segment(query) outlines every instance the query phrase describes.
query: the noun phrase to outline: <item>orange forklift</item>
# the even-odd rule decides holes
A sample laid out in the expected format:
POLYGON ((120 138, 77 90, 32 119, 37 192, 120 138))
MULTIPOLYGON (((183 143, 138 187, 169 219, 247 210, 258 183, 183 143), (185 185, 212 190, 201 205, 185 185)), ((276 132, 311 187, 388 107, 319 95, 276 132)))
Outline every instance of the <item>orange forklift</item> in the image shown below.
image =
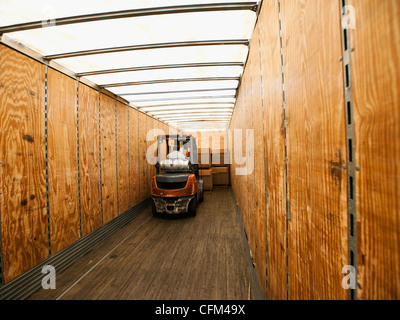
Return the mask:
POLYGON ((192 135, 180 134, 175 135, 161 135, 157 137, 157 151, 156 174, 152 180, 151 194, 152 200, 152 212, 154 216, 159 216, 165 214, 170 215, 183 214, 196 215, 197 204, 203 200, 204 189, 203 188, 203 182, 199 175, 198 156, 196 140, 192 135))

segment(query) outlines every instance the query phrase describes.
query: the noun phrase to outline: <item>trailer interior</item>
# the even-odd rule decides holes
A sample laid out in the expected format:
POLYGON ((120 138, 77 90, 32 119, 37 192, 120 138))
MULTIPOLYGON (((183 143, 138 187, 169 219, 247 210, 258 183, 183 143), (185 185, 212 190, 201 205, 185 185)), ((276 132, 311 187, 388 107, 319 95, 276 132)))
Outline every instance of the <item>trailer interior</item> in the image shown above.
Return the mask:
POLYGON ((345 300, 400 300, 400 0, 218 0, 202 1, 186 0, 98 1, 0 0, 0 300, 345 300), (174 151, 181 162, 172 169, 174 151), (179 137, 177 146, 167 141, 168 137, 179 137), (196 198, 196 210, 188 209, 196 198), (175 214, 188 211, 196 214, 175 214))

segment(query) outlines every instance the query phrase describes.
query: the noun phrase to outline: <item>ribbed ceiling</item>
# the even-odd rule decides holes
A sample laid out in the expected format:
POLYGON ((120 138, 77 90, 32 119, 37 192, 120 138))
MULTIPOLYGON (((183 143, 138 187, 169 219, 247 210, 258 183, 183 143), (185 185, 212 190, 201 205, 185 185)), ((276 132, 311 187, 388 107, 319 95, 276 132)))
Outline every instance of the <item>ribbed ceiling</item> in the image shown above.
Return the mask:
POLYGON ((259 9, 260 1, 216 1, 208 3, 185 0, 145 0, 139 1, 117 0, 78 1, 24 0, 1 0, 0 5, 0 33, 38 53, 47 61, 53 61, 70 70, 78 77, 82 77, 120 96, 139 109, 166 123, 183 131, 210 130, 227 130, 236 99, 236 94, 248 54, 248 47, 259 9))

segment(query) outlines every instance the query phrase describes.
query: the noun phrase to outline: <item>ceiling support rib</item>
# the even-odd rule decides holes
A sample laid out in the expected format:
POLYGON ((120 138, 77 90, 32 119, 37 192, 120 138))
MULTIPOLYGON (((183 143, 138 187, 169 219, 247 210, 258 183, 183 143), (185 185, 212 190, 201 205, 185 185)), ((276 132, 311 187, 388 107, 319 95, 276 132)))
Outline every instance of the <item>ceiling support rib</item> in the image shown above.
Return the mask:
POLYGON ((201 46, 224 45, 242 45, 249 46, 249 40, 245 39, 239 39, 237 40, 219 40, 197 41, 191 41, 175 42, 152 44, 137 45, 96 49, 56 54, 52 55, 48 55, 44 57, 47 60, 51 60, 68 58, 82 56, 110 53, 130 51, 141 50, 163 49, 168 48, 186 47, 195 46, 201 46))
MULTIPOLYGON (((162 99, 156 99, 136 100, 129 100, 131 103, 136 104, 134 103, 148 102, 152 102, 174 100, 183 100, 202 99, 220 99, 218 98, 227 99, 234 99, 237 97, 234 95, 221 95, 219 96, 196 96, 179 98, 175 97, 174 98, 162 99)), ((154 105, 150 105, 148 106, 152 106, 154 105)))
MULTIPOLYGON (((222 11, 253 10, 252 11, 257 12, 258 6, 257 2, 243 2, 241 3, 221 3, 201 4, 191 5, 173 6, 137 9, 90 14, 51 19, 52 23, 46 27, 51 27, 81 23, 124 18, 132 18, 146 16, 171 14, 188 13, 199 12, 222 11)), ((0 34, 37 29, 43 28, 43 20, 40 21, 36 21, 0 27, 0 34)))
POLYGON ((144 85, 151 84, 168 83, 187 82, 208 81, 239 81, 240 77, 204 77, 202 78, 190 78, 170 79, 152 80, 144 81, 130 82, 116 83, 100 85, 100 86, 104 88, 108 88, 126 86, 144 85))
POLYGON ((166 104, 152 105, 141 107, 137 107, 141 109, 142 108, 160 107, 172 106, 191 105, 225 105, 229 104, 234 105, 233 103, 221 102, 202 102, 198 103, 182 103, 166 104))
MULTIPOLYGON (((175 110, 168 110, 164 112, 143 111, 154 116, 159 117, 174 115, 179 115, 183 114, 192 115, 207 115, 211 114, 224 115, 232 115, 233 110, 231 109, 216 111, 205 109, 185 109, 180 113, 175 110)), ((176 110, 179 111, 181 110, 176 110)))
POLYGON ((219 89, 203 89, 187 90, 167 91, 153 92, 133 93, 129 93, 117 94, 120 96, 126 96, 145 95, 151 95, 179 93, 186 93, 203 92, 207 92, 226 91, 235 91, 238 89, 236 88, 223 88, 219 89))
POLYGON ((87 76, 115 73, 127 72, 140 71, 159 70, 164 69, 189 68, 202 67, 227 67, 236 66, 243 67, 245 63, 241 62, 208 62, 204 63, 199 63, 177 64, 162 65, 148 66, 134 67, 114 69, 103 70, 83 72, 76 75, 80 77, 87 76))
POLYGON ((209 119, 191 120, 164 120, 160 119, 168 123, 178 123, 197 124, 202 122, 211 123, 219 123, 224 124, 229 122, 229 120, 219 119, 209 119))

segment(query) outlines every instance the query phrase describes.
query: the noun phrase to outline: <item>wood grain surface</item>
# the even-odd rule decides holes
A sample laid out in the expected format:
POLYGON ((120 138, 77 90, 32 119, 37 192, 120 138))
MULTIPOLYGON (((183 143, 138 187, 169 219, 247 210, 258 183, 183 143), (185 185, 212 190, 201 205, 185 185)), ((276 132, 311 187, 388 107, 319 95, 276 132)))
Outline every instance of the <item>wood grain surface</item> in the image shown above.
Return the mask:
POLYGON ((86 235, 100 227, 102 223, 101 210, 100 160, 99 149, 99 92, 81 83, 79 85, 79 160, 80 180, 81 218, 82 236, 86 235))
POLYGON ((44 66, 0 44, 0 202, 1 240, 3 257, 3 274, 5 283, 7 283, 47 258, 48 252, 47 217, 46 202, 44 118, 44 87, 45 77, 44 66))
POLYGON ((266 233, 268 256, 268 299, 284 300, 287 296, 286 271, 287 264, 286 259, 286 183, 285 160, 285 137, 282 80, 282 72, 279 31, 279 12, 277 0, 267 0, 263 5, 259 18, 260 43, 261 68, 263 87, 263 93, 262 97, 264 110, 265 146, 267 192, 268 196, 266 213, 267 219, 266 233))
POLYGON ((339 11, 339 1, 313 0, 281 1, 282 32, 287 124, 288 178, 288 198, 290 202, 289 243, 289 299, 348 299, 348 292, 342 288, 342 268, 348 264, 347 185, 347 174, 343 167, 346 163, 346 142, 343 77, 342 66, 339 59, 342 55, 339 11))
POLYGON ((50 229, 51 241, 51 251, 53 255, 78 240, 80 235, 78 176, 77 143, 77 86, 76 81, 50 68, 48 70, 48 107, 48 172, 49 194, 50 229))
POLYGON ((100 111, 101 129, 100 133, 101 143, 101 155, 102 177, 101 186, 102 184, 102 197, 103 219, 103 223, 106 223, 114 218, 118 215, 117 182, 116 163, 116 136, 115 113, 115 100, 101 93, 100 100, 100 111))
POLYGON ((136 205, 140 202, 140 193, 139 170, 139 138, 138 111, 132 108, 129 108, 129 152, 130 174, 130 206, 132 207, 136 205))
POLYGON ((250 45, 249 65, 251 75, 253 112, 254 124, 254 184, 255 206, 255 248, 254 257, 262 289, 266 297, 266 258, 267 247, 266 234, 266 205, 265 182, 265 165, 264 161, 265 157, 263 107, 261 75, 261 68, 259 38, 259 30, 257 27, 254 32, 250 45))
POLYGON ((217 186, 212 192, 206 192, 204 201, 198 207, 196 218, 178 217, 156 218, 152 217, 150 208, 79 260, 57 277, 57 290, 40 290, 29 298, 32 300, 53 300, 63 294, 62 299, 69 300, 213 300, 247 300, 250 277, 248 255, 244 246, 240 226, 237 220, 231 189, 217 186))
POLYGON ((129 171, 128 138, 128 106, 117 101, 116 105, 117 127, 117 148, 118 188, 118 202, 119 214, 123 213, 130 208, 130 182, 129 171))
POLYGON ((352 54, 352 81, 354 101, 355 161, 360 170, 356 172, 356 196, 358 251, 358 299, 400 299, 400 131, 400 1, 383 0, 378 3, 370 0, 352 1, 348 3, 355 8, 356 20, 356 28, 350 30, 350 41, 355 50, 352 54))
POLYGON ((146 146, 146 115, 140 112, 139 113, 139 164, 140 172, 139 170, 140 180, 140 202, 147 198, 148 192, 146 180, 147 175, 146 146))

